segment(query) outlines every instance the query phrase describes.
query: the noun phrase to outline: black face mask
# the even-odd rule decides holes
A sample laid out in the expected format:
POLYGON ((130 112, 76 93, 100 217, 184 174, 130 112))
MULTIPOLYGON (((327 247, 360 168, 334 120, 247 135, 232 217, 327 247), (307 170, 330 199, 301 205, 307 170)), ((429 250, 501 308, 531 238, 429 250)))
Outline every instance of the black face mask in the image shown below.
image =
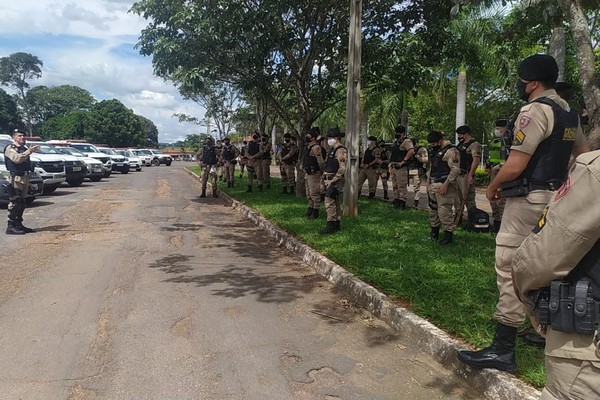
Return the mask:
POLYGON ((459 136, 458 138, 458 142, 461 143, 463 143, 465 140, 464 136, 459 136))
POLYGON ((437 145, 430 145, 428 146, 430 150, 434 153, 440 150, 441 146, 440 146, 436 144, 437 145))
POLYGON ((289 143, 290 141, 290 139, 285 139, 284 141, 285 143, 289 143))
POLYGON ((516 88, 518 92, 519 96, 520 99, 527 102, 529 99, 530 94, 526 92, 527 83, 524 82, 520 80, 516 83, 516 88))
POLYGON ((306 142, 311 142, 313 139, 311 135, 306 135, 305 138, 306 142))
POLYGON ((253 140, 256 141, 258 141, 259 137, 257 136, 253 136, 253 140))

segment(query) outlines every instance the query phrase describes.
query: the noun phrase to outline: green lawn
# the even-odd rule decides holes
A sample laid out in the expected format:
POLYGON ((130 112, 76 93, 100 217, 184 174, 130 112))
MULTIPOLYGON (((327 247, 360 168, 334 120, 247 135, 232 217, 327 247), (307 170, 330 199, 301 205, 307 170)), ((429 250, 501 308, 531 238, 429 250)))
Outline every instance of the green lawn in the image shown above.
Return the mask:
MULTIPOLYGON (((489 234, 478 234, 457 230, 452 245, 442 246, 427 239, 430 230, 427 213, 413 209, 401 211, 392 208, 389 203, 364 199, 359 200, 360 216, 343 218, 341 224, 342 230, 334 235, 321 235, 317 232, 325 225, 324 211, 321 206, 321 218, 315 221, 304 218, 307 206, 306 200, 289 195, 280 195, 280 181, 273 177, 271 190, 261 192, 246 193, 246 180, 237 180, 234 188, 228 189, 223 182, 219 182, 219 188, 245 204, 259 211, 268 219, 387 295, 403 300, 412 311, 449 333, 481 348, 490 343, 495 329, 495 323, 492 318, 498 296, 494 266, 494 238, 489 234)), ((545 371, 543 365, 543 350, 524 345, 519 341, 517 350, 518 376, 528 383, 541 388, 545 382, 545 371)), ((187 167, 193 171, 199 173, 199 167, 187 167)))

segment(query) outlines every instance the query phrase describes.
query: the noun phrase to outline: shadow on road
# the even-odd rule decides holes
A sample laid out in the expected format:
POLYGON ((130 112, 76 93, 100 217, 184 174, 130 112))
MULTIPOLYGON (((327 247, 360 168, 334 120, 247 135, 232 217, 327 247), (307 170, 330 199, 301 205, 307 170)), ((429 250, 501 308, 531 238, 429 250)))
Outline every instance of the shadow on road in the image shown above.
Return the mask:
POLYGON ((60 231, 64 230, 69 227, 71 226, 69 225, 51 225, 53 226, 48 226, 37 228, 36 227, 36 232, 53 231, 60 231))

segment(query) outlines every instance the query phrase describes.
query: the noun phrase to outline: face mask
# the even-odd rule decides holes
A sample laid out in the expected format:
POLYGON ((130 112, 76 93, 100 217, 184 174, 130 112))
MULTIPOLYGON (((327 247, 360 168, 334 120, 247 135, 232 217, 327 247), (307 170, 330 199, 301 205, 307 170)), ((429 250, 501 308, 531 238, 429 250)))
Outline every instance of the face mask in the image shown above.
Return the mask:
POLYGON ((529 93, 527 93, 526 88, 528 83, 522 82, 524 81, 519 80, 516 84, 516 88, 518 92, 520 100, 527 101, 529 100, 529 93))
POLYGON ((380 144, 379 148, 380 147, 381 148, 385 148, 385 144, 384 143, 380 144))
POLYGON ((372 141, 368 141, 367 144, 369 147, 373 146, 374 142, 372 141))
POLYGON ((290 141, 290 139, 284 139, 285 144, 286 143, 289 143, 290 141))
POLYGON ((395 139, 398 141, 402 140, 401 139, 401 135, 395 135, 395 139))
POLYGON ((333 138, 329 138, 327 142, 329 146, 333 146, 336 142, 337 141, 333 138))
POLYGON ((458 139, 459 143, 465 142, 463 141, 465 140, 464 136, 459 136, 458 139))
POLYGON ((253 140, 256 141, 260 138, 257 136, 253 136, 253 140))
POLYGON ((310 135, 306 135, 305 138, 306 142, 308 142, 312 141, 312 136, 310 135))
POLYGON ((499 129, 495 129, 494 134, 495 137, 498 138, 502 137, 503 135, 503 131, 499 129))

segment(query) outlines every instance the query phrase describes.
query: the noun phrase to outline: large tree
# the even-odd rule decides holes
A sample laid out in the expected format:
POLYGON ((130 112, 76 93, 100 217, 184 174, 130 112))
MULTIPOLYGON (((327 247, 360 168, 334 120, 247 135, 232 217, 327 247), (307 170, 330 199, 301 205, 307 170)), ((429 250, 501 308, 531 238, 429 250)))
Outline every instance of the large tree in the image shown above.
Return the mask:
POLYGON ((26 94, 29 88, 28 80, 40 78, 42 74, 41 68, 44 64, 35 56, 27 53, 19 52, 0 58, 0 84, 10 87, 16 90, 17 94, 18 104, 21 108, 30 134, 33 134, 33 124, 26 98, 26 94))
POLYGON ((41 86, 34 87, 29 90, 26 95, 26 100, 29 105, 31 118, 33 123, 37 123, 42 122, 54 117, 65 115, 73 111, 84 110, 89 110, 96 101, 92 95, 86 90, 76 86, 65 85, 51 87, 41 86))
POLYGON ((147 118, 142 116, 138 115, 142 128, 146 138, 146 145, 156 147, 158 146, 158 133, 159 135, 158 129, 154 123, 154 122, 147 118))
POLYGON ((142 124, 138 116, 116 99, 102 101, 94 105, 88 115, 85 138, 93 143, 106 144, 111 147, 146 146, 147 142, 146 132, 142 129, 142 124))
POLYGON ((11 134, 13 130, 19 127, 19 119, 18 114, 17 105, 11 96, 7 93, 4 90, 0 89, 0 133, 5 134, 11 134))

